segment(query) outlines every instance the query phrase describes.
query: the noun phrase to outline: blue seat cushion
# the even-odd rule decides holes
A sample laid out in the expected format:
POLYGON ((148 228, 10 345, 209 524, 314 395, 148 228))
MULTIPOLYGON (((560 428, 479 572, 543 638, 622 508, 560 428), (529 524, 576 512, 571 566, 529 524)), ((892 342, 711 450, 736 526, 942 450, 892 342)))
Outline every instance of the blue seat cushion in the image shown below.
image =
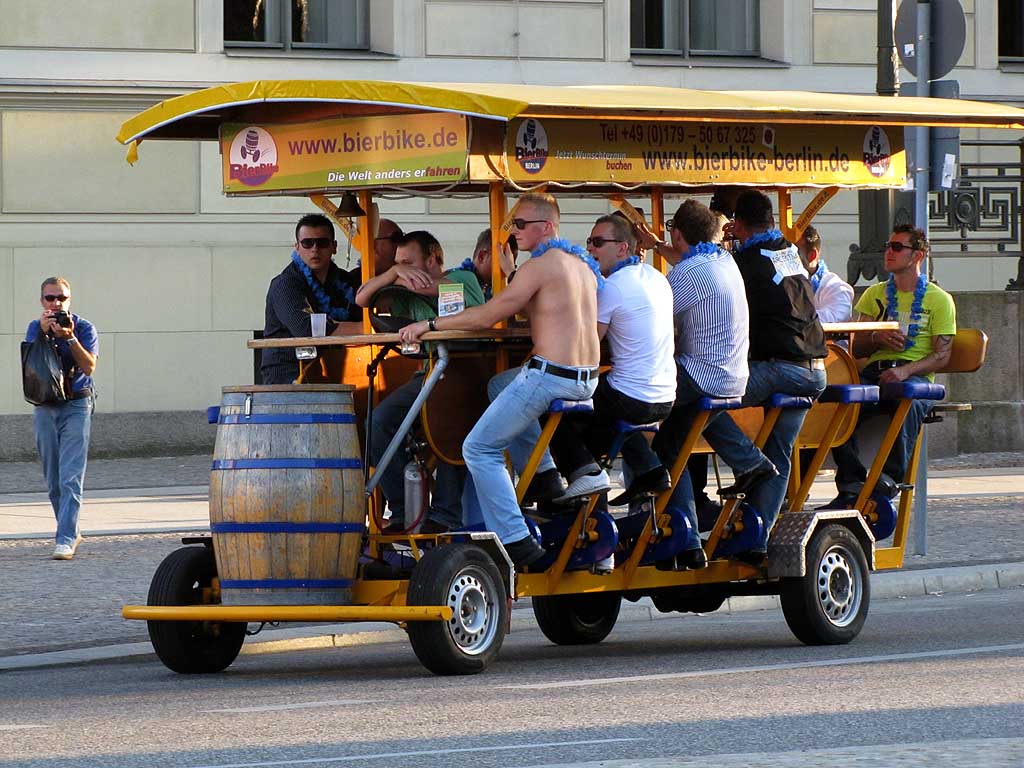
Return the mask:
POLYGON ((880 394, 878 385, 854 385, 828 385, 818 400, 822 402, 836 402, 845 404, 878 402, 880 394))
POLYGON ((700 410, 711 411, 736 409, 742 407, 742 397, 723 398, 703 397, 698 402, 700 410))
POLYGON ((617 434, 630 434, 636 432, 649 432, 654 433, 658 432, 659 426, 657 422, 645 424, 635 424, 618 419, 615 423, 615 429, 617 434))
POLYGON ((586 413, 593 412, 593 399, 577 401, 556 399, 551 402, 547 413, 586 413))
POLYGON ((218 423, 219 418, 220 406, 211 406, 206 409, 208 424, 214 424, 218 423))
POLYGON ((880 384, 880 392, 882 399, 898 399, 941 400, 945 398, 945 389, 943 385, 930 382, 918 382, 906 381, 903 382, 880 384))
POLYGON ((797 396, 784 393, 775 393, 768 399, 767 404, 771 408, 794 409, 808 409, 814 404, 814 398, 806 396, 797 396))

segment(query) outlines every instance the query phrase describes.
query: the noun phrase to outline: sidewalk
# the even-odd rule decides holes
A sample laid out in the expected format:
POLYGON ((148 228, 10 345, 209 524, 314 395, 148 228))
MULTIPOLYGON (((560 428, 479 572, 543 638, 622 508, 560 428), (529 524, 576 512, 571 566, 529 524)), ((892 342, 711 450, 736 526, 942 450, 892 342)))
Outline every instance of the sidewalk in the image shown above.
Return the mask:
MULTIPOLYGON (((51 561, 53 518, 45 494, 27 491, 42 484, 37 465, 0 464, 0 543, 0 582, 16 587, 0 590, 0 609, 5 629, 0 638, 0 669, 150 653, 145 624, 120 619, 121 605, 144 603, 152 575, 160 561, 180 544, 181 533, 208 531, 207 489, 209 457, 92 461, 81 526, 86 538, 73 562, 51 561)), ((873 576, 876 598, 1024 585, 1024 470, 1020 465, 990 468, 977 466, 978 461, 954 463, 955 469, 933 468, 929 485, 929 548, 926 556, 908 556, 905 570, 873 576)), ((289 638, 287 647, 312 644, 333 645, 401 639, 404 635, 390 624, 294 627, 263 632, 256 640, 289 638)), ((656 614, 648 604, 624 604, 621 620, 650 620, 656 614)), ((730 602, 728 610, 773 607, 773 601, 759 598, 738 598, 730 602)), ((810 504, 827 501, 834 493, 828 478, 815 483, 810 504)), ((533 626, 528 601, 519 601, 515 615, 516 630, 533 626)), ((246 645, 247 653, 275 647, 250 640, 246 645)))

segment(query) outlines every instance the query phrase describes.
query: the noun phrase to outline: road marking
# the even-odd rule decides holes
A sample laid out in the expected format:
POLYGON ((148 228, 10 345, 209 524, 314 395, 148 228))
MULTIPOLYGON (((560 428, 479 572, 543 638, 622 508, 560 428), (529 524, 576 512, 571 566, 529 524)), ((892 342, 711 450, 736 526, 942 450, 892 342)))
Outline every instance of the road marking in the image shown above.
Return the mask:
POLYGON ((353 699, 349 700, 337 700, 319 701, 289 704, 268 705, 238 708, 232 708, 203 710, 202 713, 249 713, 294 710, 331 707, 374 703, 378 703, 382 700, 370 700, 353 699))
POLYGON ((9 725, 0 724, 0 731, 11 731, 33 729, 48 728, 48 725, 36 724, 7 724, 9 725))
POLYGON ((785 663, 781 664, 655 674, 543 683, 506 685, 496 687, 507 689, 531 689, 535 690, 582 687, 613 684, 743 674, 799 669, 888 662, 1024 650, 1024 643, 1016 644, 930 651, 802 662, 785 663))
POLYGON ((558 747, 605 744, 643 741, 647 738, 611 738, 611 739, 532 743, 491 746, 437 749, 330 757, 258 762, 194 766, 194 768, 262 768, 270 766, 278 766, 320 764, 335 762, 351 762, 374 759, 415 757, 419 756, 446 755, 456 753, 490 752, 514 750, 541 749, 558 747))

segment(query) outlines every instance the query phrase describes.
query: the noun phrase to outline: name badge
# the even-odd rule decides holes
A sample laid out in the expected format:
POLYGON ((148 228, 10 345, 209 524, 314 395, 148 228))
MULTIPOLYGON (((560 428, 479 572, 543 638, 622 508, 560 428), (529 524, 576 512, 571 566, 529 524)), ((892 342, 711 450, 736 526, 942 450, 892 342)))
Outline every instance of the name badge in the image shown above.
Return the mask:
POLYGON ((801 261, 796 247, 792 245, 786 249, 775 251, 771 251, 764 249, 760 250, 761 255, 771 260, 775 269, 774 284, 780 284, 783 278, 807 273, 801 261))

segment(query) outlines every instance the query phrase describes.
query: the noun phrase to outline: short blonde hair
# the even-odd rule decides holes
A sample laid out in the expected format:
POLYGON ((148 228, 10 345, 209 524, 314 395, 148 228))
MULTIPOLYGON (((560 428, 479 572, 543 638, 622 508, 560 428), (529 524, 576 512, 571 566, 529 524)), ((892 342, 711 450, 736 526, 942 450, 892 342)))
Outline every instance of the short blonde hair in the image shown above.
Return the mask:
POLYGON ((550 221, 557 226, 560 222, 560 210, 557 201, 550 193, 529 192, 521 196, 519 200, 519 205, 529 205, 535 207, 546 216, 549 217, 550 221))

